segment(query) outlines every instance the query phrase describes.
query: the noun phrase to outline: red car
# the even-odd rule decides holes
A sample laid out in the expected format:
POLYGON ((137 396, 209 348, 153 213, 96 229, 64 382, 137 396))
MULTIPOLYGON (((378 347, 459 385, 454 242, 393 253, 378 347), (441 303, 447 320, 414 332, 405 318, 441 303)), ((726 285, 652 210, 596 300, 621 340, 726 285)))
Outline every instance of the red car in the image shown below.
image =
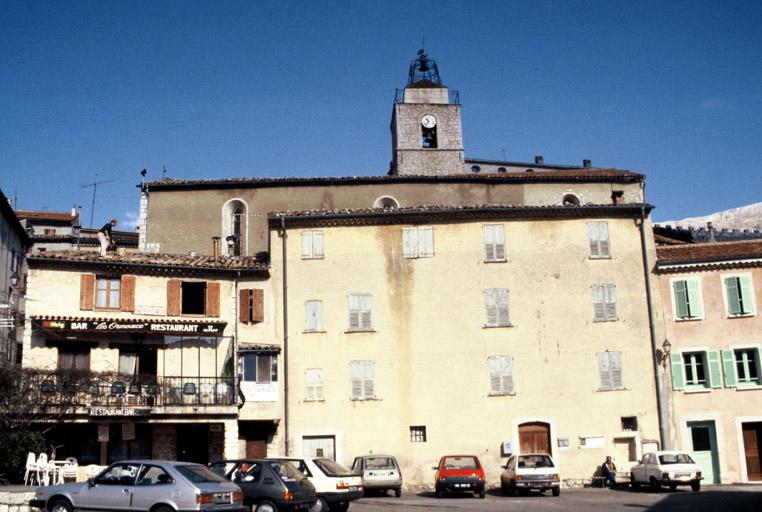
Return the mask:
POLYGON ((436 470, 435 479, 435 489, 437 498, 441 498, 446 491, 453 492, 470 492, 482 499, 485 498, 485 476, 483 468, 478 458, 473 455, 446 455, 441 458, 438 466, 431 468, 436 470))

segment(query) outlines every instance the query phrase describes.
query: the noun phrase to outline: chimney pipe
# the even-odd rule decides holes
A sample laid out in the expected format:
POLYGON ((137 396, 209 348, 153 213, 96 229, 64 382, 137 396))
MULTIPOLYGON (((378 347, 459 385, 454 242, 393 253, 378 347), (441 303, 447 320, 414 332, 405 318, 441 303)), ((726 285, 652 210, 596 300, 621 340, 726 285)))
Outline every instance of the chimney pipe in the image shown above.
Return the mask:
POLYGON ((212 236, 213 248, 213 259, 214 263, 219 261, 220 253, 220 237, 218 236, 214 236, 213 238, 212 236))
POLYGON ((541 155, 537 155, 539 156, 535 156, 534 159, 535 164, 543 164, 544 162, 544 157, 541 155))
POLYGON ((586 168, 591 168, 591 160, 589 159, 583 159, 583 167, 586 168))
POLYGON ((707 229, 709 233, 708 243, 716 243, 716 240, 717 241, 715 237, 714 230, 712 222, 707 222, 707 229))

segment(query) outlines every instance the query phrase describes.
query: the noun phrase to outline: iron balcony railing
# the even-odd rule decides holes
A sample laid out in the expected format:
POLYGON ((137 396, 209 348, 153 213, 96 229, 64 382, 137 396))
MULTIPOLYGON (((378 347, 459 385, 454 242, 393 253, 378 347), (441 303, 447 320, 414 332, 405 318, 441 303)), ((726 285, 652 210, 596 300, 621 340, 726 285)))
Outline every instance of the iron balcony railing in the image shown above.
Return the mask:
POLYGON ((160 377, 148 375, 131 376, 110 373, 54 371, 56 372, 27 372, 27 378, 33 379, 30 388, 37 391, 48 404, 60 403, 78 407, 133 406, 163 407, 168 406, 228 406, 237 404, 237 393, 233 377, 210 377, 168 376, 160 377))

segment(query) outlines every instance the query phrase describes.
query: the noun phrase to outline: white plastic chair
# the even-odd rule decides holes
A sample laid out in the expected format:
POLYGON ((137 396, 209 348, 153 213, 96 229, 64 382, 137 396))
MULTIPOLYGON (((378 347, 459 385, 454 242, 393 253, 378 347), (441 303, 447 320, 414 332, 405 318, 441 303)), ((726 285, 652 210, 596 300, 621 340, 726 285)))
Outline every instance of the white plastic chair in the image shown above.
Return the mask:
POLYGON ((76 464, 66 463, 60 470, 60 483, 65 483, 67 479, 72 479, 76 480, 78 476, 78 465, 76 464))
POLYGON ((48 461, 48 457, 46 453, 40 453, 37 459, 36 465, 37 467, 37 480, 40 485, 49 485, 50 479, 49 466, 48 461))
POLYGON ((39 481, 37 478, 37 470, 36 457, 33 452, 29 452, 27 457, 24 480, 24 485, 32 485, 32 481, 37 481, 38 485, 39 481))

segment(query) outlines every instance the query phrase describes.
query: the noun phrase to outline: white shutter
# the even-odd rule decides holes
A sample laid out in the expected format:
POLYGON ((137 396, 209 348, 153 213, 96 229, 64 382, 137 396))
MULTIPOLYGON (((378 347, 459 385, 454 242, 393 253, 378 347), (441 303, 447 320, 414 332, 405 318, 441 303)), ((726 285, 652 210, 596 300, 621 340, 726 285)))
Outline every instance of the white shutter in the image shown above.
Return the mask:
POLYGON ((362 376, 363 378, 362 362, 358 361, 354 361, 350 364, 351 390, 351 397, 354 399, 358 399, 362 398, 362 376))
POLYGON ((608 229, 608 222, 600 222, 599 235, 599 256, 604 257, 610 256, 610 247, 608 229))
POLYGON ((610 352, 609 355, 610 368, 611 380, 611 384, 613 389, 621 389, 624 387, 623 384, 622 369, 621 352, 610 352))
POLYGON ((323 254, 324 248, 323 237, 323 233, 319 231, 314 231, 316 232, 312 232, 312 257, 321 258, 325 255, 323 254))
POLYGON ((429 226, 423 227, 418 227, 418 251, 420 257, 434 257, 433 240, 433 228, 429 226))
POLYGON ((492 326, 497 325, 498 318, 496 290, 494 289, 488 289, 484 291, 486 314, 486 321, 488 326, 492 326))
POLYGON ((503 389, 506 394, 512 394, 514 391, 513 377, 512 358, 508 356, 504 357, 503 382, 503 389))
POLYGON ((490 394, 500 394, 502 389, 501 382, 501 377, 500 358, 496 357, 488 357, 490 376, 490 394))
POLYGON ((406 258, 414 258, 418 257, 418 240, 417 235, 416 228, 402 228, 403 236, 403 256, 406 258))
POLYGON ((313 300, 305 302, 305 331, 323 331, 323 312, 322 301, 313 300))
POLYGON ((312 232, 308 231, 304 231, 302 234, 302 258, 308 258, 312 257, 312 232))
POLYGON ((497 321, 498 325, 509 325, 509 318, 508 295, 508 289, 497 289, 497 308, 498 316, 497 321))
POLYGON ((494 236, 494 226, 488 225, 483 225, 483 233, 484 255, 485 261, 492 261, 496 259, 495 253, 494 236))
POLYGON ((306 373, 307 389, 307 400, 322 400, 323 398, 322 369, 307 369, 306 373))
POLYGON ((588 222, 587 225, 589 239, 590 249, 590 256, 599 256, 600 254, 599 246, 598 241, 598 222, 588 222))
POLYGON ((598 366, 600 381, 600 390, 611 390, 612 388, 609 359, 609 352, 600 352, 597 354, 598 362, 598 366))
POLYGON ((364 364, 364 377, 363 381, 364 385, 364 391, 363 398, 375 398, 374 381, 374 363, 370 361, 366 361, 364 364))
POLYGON ((348 297, 349 326, 349 330, 360 330, 360 306, 361 298, 359 295, 351 294, 348 297))
POLYGON ((505 250, 504 227, 503 225, 484 225, 483 228, 484 247, 485 261, 500 261, 505 259, 505 250))
POLYGON ((604 297, 605 307, 605 320, 617 320, 616 293, 616 286, 613 284, 606 284, 604 289, 605 293, 604 297))
POLYGON ((594 312, 594 320, 599 321, 605 320, 605 304, 604 306, 605 294, 603 285, 592 285, 592 297, 594 312))
POLYGON ((506 256, 505 245, 505 240, 504 225, 493 225, 494 235, 494 240, 495 248, 494 252, 496 261, 505 260, 506 256))

